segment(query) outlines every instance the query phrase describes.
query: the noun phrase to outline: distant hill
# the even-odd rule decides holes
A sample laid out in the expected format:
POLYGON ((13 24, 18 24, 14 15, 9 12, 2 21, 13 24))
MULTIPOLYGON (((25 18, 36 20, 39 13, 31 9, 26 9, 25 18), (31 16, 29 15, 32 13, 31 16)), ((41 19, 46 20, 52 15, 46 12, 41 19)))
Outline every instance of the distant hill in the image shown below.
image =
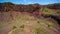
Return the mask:
POLYGON ((44 6, 51 9, 60 9, 60 3, 54 3, 56 4, 50 4, 44 6))

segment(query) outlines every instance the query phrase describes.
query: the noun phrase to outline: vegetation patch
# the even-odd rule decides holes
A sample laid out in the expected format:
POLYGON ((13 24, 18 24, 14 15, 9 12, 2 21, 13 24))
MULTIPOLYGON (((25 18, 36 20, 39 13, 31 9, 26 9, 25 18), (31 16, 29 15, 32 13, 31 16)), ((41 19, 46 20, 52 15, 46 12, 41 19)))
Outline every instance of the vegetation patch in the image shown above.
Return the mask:
POLYGON ((43 8, 43 12, 45 13, 48 13, 49 11, 49 9, 47 8, 43 8))
POLYGON ((41 21, 37 21, 38 25, 40 22, 41 21))
POLYGON ((44 8, 43 10, 44 12, 48 12, 49 9, 48 8, 44 8))
POLYGON ((21 27, 19 28, 24 28, 24 24, 23 24, 19 26, 21 27))
POLYGON ((40 27, 36 27, 35 30, 36 30, 36 34, 41 34, 41 32, 45 34, 50 34, 48 32, 40 27))
POLYGON ((54 13, 52 9, 47 8, 43 8, 43 10, 42 8, 43 14, 53 14, 54 13))
POLYGON ((16 29, 18 27, 14 26, 13 25, 13 29, 16 29))
POLYGON ((36 29, 35 27, 36 33, 36 34, 40 34, 41 28, 37 27, 36 29))
POLYGON ((20 16, 18 15, 20 14, 16 13, 16 17, 20 16))
POLYGON ((55 24, 51 22, 48 22, 47 25, 49 27, 53 26, 55 24))
POLYGON ((56 12, 58 13, 56 14, 60 14, 60 10, 56 12))

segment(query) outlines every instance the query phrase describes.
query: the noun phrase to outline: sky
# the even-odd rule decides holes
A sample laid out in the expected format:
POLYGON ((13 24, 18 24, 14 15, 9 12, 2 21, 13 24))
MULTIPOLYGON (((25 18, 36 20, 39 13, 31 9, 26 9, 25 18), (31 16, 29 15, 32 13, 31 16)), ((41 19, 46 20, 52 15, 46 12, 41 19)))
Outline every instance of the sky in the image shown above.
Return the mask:
POLYGON ((48 4, 59 3, 60 3, 60 0, 0 0, 0 2, 11 2, 15 4, 32 4, 36 3, 44 5, 48 4))

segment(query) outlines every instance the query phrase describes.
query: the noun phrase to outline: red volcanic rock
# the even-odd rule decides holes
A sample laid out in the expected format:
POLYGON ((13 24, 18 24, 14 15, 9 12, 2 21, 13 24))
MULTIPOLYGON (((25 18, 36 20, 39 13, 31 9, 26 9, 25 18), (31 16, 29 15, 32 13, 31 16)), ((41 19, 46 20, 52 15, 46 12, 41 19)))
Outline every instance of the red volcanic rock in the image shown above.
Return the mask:
POLYGON ((1 12, 6 11, 19 11, 24 12, 28 12, 32 11, 33 12, 35 10, 40 8, 39 4, 29 5, 23 5, 21 4, 19 5, 8 2, 4 2, 6 3, 0 3, 0 11, 3 11, 1 12))

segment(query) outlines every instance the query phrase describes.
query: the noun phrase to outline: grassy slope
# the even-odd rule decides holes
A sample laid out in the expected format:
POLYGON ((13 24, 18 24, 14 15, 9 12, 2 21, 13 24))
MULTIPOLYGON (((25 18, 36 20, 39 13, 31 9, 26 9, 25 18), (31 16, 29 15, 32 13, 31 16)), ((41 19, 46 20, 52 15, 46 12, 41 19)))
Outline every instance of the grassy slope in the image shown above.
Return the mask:
POLYGON ((51 9, 47 8, 42 8, 43 13, 42 11, 43 14, 55 15, 60 15, 60 10, 51 9))

